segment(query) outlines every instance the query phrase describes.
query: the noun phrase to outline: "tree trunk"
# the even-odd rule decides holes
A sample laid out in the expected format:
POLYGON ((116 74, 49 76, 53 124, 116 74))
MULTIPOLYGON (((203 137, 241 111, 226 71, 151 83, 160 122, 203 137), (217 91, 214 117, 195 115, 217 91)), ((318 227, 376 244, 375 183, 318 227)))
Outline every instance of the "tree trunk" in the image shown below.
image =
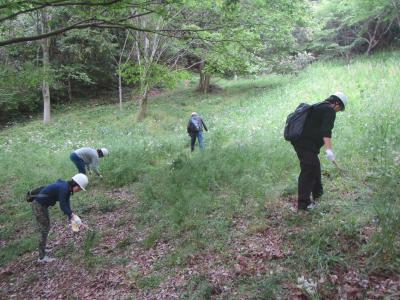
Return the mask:
POLYGON ((68 92, 69 102, 72 103, 72 87, 71 80, 72 79, 68 78, 68 92))
POLYGON ((140 99, 140 105, 139 112, 137 116, 137 120, 140 121, 141 121, 146 117, 148 98, 148 85, 146 84, 144 88, 142 90, 142 95, 140 99))
POLYGON ((203 93, 204 94, 208 94, 206 93, 210 92, 210 75, 206 74, 202 72, 200 73, 200 77, 199 88, 198 86, 199 91, 203 93))
POLYGON ((200 70, 200 77, 198 89, 201 93, 206 94, 210 91, 210 75, 206 74, 204 71, 205 62, 203 60, 199 66, 200 70))
POLYGON ((119 107, 122 112, 123 107, 122 106, 122 78, 120 72, 118 72, 118 82, 119 98, 119 107))
MULTIPOLYGON (((50 38, 46 38, 41 41, 43 56, 42 65, 43 63, 43 73, 44 75, 42 83, 43 107, 43 123, 48 124, 51 118, 50 111, 50 91, 48 79, 47 80, 49 65, 50 65, 49 58, 50 38)), ((42 33, 48 32, 48 17, 47 13, 44 8, 41 15, 42 19, 42 33)))

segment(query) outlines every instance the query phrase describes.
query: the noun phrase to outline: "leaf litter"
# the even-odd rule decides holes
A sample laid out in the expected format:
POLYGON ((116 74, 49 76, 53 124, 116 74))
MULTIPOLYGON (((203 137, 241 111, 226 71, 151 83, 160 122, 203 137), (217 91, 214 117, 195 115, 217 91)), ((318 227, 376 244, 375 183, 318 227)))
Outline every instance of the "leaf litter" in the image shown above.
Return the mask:
MULTIPOLYGON (((61 220, 53 220, 49 244, 58 260, 45 265, 37 264, 37 252, 27 253, 0 269, 0 298, 15 299, 37 298, 52 299, 63 299, 67 298, 88 299, 180 299, 183 294, 195 289, 202 282, 209 286, 211 299, 224 298, 247 299, 235 289, 237 282, 244 278, 259 278, 275 273, 291 273, 278 263, 293 254, 289 242, 285 237, 285 232, 297 232, 299 228, 284 228, 283 219, 285 215, 293 213, 293 201, 288 200, 289 204, 283 206, 270 208, 268 224, 252 229, 247 219, 243 217, 233 220, 232 237, 224 254, 213 250, 205 250, 189 254, 182 264, 172 266, 161 262, 179 248, 179 241, 157 240, 153 246, 148 249, 142 245, 151 228, 137 229, 134 211, 138 204, 137 199, 126 189, 121 188, 110 191, 109 196, 120 203, 113 211, 90 215, 89 228, 75 235, 61 220), (93 231, 98 233, 98 241, 85 251, 85 235, 93 231)), ((309 299, 311 292, 317 290, 320 295, 330 299, 381 299, 387 297, 395 299, 400 296, 400 279, 398 274, 371 274, 364 278, 354 270, 339 270, 333 270, 327 278, 320 278, 317 283, 310 277, 297 283, 285 281, 281 284, 291 299, 309 299), (335 288, 327 293, 323 287, 326 281, 335 288), (306 282, 313 287, 308 290, 302 287, 306 282)), ((370 228, 366 228, 367 232, 366 236, 370 236, 370 228)))

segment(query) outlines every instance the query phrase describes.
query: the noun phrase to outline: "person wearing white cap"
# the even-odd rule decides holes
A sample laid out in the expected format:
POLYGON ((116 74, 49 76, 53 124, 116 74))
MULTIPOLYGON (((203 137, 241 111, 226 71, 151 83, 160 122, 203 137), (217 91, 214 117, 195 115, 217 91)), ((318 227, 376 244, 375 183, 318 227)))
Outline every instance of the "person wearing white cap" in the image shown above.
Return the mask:
POLYGON ((52 262, 54 259, 47 256, 45 251, 47 239, 50 228, 50 221, 48 209, 50 206, 54 206, 58 201, 61 209, 71 222, 74 220, 80 220, 72 211, 70 205, 70 196, 82 190, 85 191, 88 183, 88 178, 85 174, 78 173, 72 177, 70 181, 66 181, 59 179, 55 182, 42 188, 38 194, 33 197, 31 204, 32 210, 37 222, 39 234, 40 234, 39 245, 39 255, 38 262, 43 263, 52 262))
POLYGON ((70 156, 70 160, 74 163, 77 168, 79 173, 86 174, 87 171, 93 170, 100 178, 104 177, 100 173, 98 167, 98 162, 100 158, 107 156, 109 152, 106 148, 96 149, 98 150, 88 147, 84 147, 76 150, 72 152, 70 156))
POLYGON ((207 132, 208 130, 203 120, 196 112, 192 112, 188 122, 187 128, 187 132, 191 138, 191 151, 193 152, 194 150, 196 139, 198 139, 200 149, 204 150, 204 143, 203 136, 202 131, 203 133, 203 127, 207 132))
POLYGON ((323 192, 321 177, 321 171, 320 162, 318 157, 321 147, 324 146, 327 159, 335 163, 335 156, 332 149, 332 142, 331 137, 337 112, 344 111, 348 101, 347 96, 341 92, 337 92, 328 97, 325 101, 313 105, 306 119, 303 130, 299 139, 291 141, 300 162, 301 171, 298 180, 298 209, 303 210, 307 210, 313 208, 315 204, 310 201, 311 194, 314 201, 322 196, 323 192))

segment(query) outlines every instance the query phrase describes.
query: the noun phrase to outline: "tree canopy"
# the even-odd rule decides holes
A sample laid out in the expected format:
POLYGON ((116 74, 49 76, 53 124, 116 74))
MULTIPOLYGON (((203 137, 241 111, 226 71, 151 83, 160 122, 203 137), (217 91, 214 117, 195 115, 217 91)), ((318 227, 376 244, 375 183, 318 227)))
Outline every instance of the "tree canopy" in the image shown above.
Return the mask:
POLYGON ((0 119, 4 121, 16 115, 34 112, 44 104, 44 112, 50 116, 50 103, 72 102, 79 98, 91 97, 107 92, 117 90, 121 110, 124 87, 138 92, 141 114, 145 115, 147 92, 155 87, 171 87, 177 79, 187 76, 180 72, 187 71, 198 78, 198 90, 206 94, 213 89, 212 79, 218 76, 232 78, 242 75, 275 72, 296 72, 317 57, 344 56, 350 59, 353 54, 364 53, 368 54, 380 48, 398 46, 400 33, 400 0, 324 0, 318 1, 296 0, 151 0, 147 1, 137 0, 0 0, 0 52, 2 88, 5 92, 0 95, 0 119))

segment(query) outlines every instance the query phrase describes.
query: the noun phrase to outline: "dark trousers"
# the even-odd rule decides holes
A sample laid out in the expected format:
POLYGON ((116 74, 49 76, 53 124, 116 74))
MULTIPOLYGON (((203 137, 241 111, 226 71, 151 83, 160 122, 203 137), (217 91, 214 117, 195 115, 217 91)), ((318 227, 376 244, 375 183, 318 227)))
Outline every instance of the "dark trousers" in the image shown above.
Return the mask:
POLYGON ((321 169, 318 154, 302 148, 294 147, 298 157, 300 164, 301 171, 298 180, 298 209, 306 209, 311 202, 310 196, 312 195, 314 200, 322 196, 323 190, 321 179, 321 169))
POLYGON ((84 161, 74 152, 72 152, 70 156, 70 159, 75 165, 78 169, 79 173, 86 174, 86 170, 84 161))

